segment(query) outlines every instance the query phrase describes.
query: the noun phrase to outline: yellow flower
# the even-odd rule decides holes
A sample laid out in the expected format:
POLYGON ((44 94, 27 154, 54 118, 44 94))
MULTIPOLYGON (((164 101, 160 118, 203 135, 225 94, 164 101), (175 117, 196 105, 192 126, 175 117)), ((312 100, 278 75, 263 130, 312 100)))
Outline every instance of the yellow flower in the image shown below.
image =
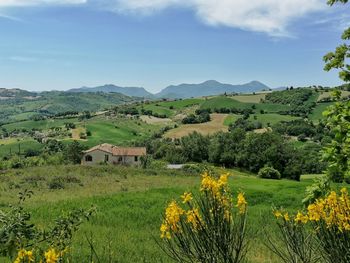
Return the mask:
POLYGON ((286 221, 290 221, 289 215, 287 211, 283 216, 284 220, 286 221))
POLYGON ((201 220, 198 209, 197 208, 187 211, 186 216, 187 214, 187 223, 190 223, 194 229, 198 229, 199 226, 201 222, 201 220))
POLYGON ((54 263, 58 262, 58 261, 60 257, 60 253, 55 250, 54 248, 50 248, 47 252, 46 251, 44 255, 45 257, 46 263, 54 263))
POLYGON ((243 193, 239 193, 237 197, 237 203, 236 207, 238 207, 239 211, 240 214, 244 214, 246 211, 247 203, 243 193))
POLYGON ((164 238, 171 239, 171 235, 169 231, 169 226, 165 223, 163 223, 160 228, 161 234, 161 238, 164 238))
POLYGON ((190 202, 193 198, 191 193, 185 192, 181 197, 183 201, 184 204, 190 202))
POLYGON ((277 210, 276 210, 273 212, 274 215, 277 219, 284 216, 282 214, 281 211, 277 210))
POLYGON ((28 251, 24 249, 22 249, 18 251, 17 257, 14 262, 15 263, 30 262, 34 262, 34 258, 33 253, 32 251, 28 251))
POLYGON ((299 210, 295 218, 294 219, 295 222, 297 223, 301 223, 306 224, 308 221, 308 217, 307 215, 303 215, 299 210))
POLYGON ((166 238, 170 239, 171 237, 171 231, 175 233, 175 232, 179 231, 179 226, 178 224, 180 220, 180 217, 186 212, 175 202, 177 201, 172 201, 168 206, 166 209, 165 214, 165 218, 160 228, 161 234, 161 238, 166 238))

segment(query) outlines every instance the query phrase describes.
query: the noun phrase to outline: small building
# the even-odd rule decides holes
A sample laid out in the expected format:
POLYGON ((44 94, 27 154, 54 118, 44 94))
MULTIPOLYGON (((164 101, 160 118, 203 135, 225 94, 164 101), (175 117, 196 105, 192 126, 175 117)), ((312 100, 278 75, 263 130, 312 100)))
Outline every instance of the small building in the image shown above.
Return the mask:
POLYGON ((141 165, 141 157, 147 154, 145 147, 120 147, 105 143, 96 146, 84 152, 81 163, 83 165, 93 165, 103 163, 107 163, 115 165, 141 165))

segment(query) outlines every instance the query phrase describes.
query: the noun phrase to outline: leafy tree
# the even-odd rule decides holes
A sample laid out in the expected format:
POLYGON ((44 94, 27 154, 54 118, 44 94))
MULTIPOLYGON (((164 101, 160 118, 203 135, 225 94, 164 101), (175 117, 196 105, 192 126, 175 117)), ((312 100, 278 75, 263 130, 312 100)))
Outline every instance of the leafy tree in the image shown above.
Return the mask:
MULTIPOLYGON (((327 126, 333 131, 334 135, 331 143, 324 151, 324 158, 329 164, 327 172, 330 178, 334 181, 340 182, 350 177, 350 130, 350 101, 340 101, 341 94, 340 91, 335 91, 334 96, 338 101, 327 109, 324 113, 327 119, 327 126)), ((339 76, 344 82, 349 83, 350 81, 350 65, 346 63, 350 56, 350 44, 344 43, 337 47, 335 51, 329 53, 324 56, 324 61, 326 62, 325 69, 326 71, 330 71, 331 69, 335 69, 339 70, 339 76)), ((347 42, 350 40, 350 27, 343 32, 342 39, 347 42)), ((329 0, 327 4, 332 5, 336 3, 341 3, 346 4, 349 0, 329 0)))
POLYGON ((67 145, 64 151, 64 156, 66 161, 70 163, 77 164, 79 164, 83 155, 83 151, 87 148, 81 144, 77 141, 73 141, 73 142, 67 145))
POLYGON ((197 162, 201 162, 207 160, 208 160, 208 153, 209 137, 203 135, 197 132, 194 132, 186 136, 181 139, 181 145, 184 157, 189 160, 197 162))

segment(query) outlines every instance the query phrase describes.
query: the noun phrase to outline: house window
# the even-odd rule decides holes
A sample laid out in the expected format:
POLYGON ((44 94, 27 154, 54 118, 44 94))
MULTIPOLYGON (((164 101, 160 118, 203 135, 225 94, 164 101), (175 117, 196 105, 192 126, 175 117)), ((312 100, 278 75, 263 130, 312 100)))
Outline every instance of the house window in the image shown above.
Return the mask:
POLYGON ((104 157, 105 162, 108 162, 109 160, 109 155, 105 155, 105 159, 104 157))
POLYGON ((88 162, 92 162, 93 160, 92 156, 91 155, 87 155, 86 157, 85 155, 85 161, 88 162))
POLYGON ((134 159, 135 162, 138 162, 138 156, 135 156, 134 159))
POLYGON ((120 156, 118 159, 118 162, 122 162, 123 160, 124 159, 120 156))

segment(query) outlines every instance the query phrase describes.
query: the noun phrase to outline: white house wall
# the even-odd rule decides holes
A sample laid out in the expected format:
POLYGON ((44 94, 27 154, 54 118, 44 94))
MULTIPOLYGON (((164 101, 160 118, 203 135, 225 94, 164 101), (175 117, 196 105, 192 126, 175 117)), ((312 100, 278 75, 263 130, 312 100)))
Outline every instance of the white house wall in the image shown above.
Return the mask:
POLYGON ((116 164, 135 165, 141 165, 140 156, 138 156, 138 160, 139 161, 135 162, 135 156, 118 156, 114 156, 110 153, 105 152, 100 150, 96 150, 88 153, 85 153, 82 159, 82 164, 85 165, 94 165, 102 163, 106 162, 105 161, 105 155, 108 155, 108 163, 112 164, 116 164), (86 162, 85 156, 90 155, 92 158, 92 162, 86 162), (120 161, 120 157, 122 158, 122 161, 120 161))

